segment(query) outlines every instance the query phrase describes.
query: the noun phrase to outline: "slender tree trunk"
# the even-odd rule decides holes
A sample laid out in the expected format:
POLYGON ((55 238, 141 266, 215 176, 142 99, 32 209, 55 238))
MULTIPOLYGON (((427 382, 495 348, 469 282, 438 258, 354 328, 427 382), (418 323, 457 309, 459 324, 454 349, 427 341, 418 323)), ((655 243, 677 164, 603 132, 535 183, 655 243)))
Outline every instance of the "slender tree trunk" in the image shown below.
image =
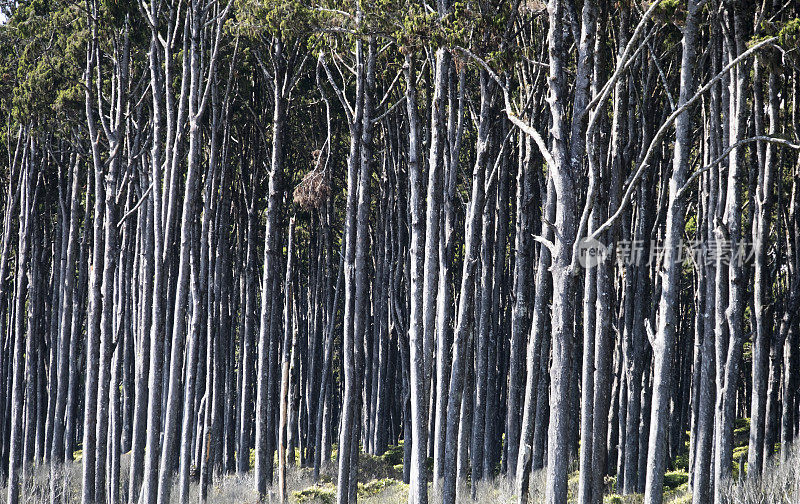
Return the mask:
POLYGON ((51 498, 52 503, 60 502, 63 494, 62 479, 59 474, 65 458, 64 443, 65 418, 69 378, 70 362, 69 353, 71 337, 71 321, 73 314, 73 301, 75 293, 75 264, 78 254, 78 215, 80 202, 78 195, 80 188, 80 168, 81 160, 80 156, 76 156, 71 168, 71 198, 65 267, 62 277, 62 283, 63 299, 60 310, 59 333, 58 341, 59 347, 57 375, 57 387, 54 425, 52 443, 50 447, 51 472, 50 476, 51 498))
MULTIPOLYGON (((9 448, 9 456, 7 486, 7 504, 17 504, 20 499, 20 476, 23 460, 23 418, 25 395, 24 369, 26 358, 24 347, 26 338, 25 329, 25 311, 29 264, 28 257, 31 245, 31 230, 33 225, 30 221, 31 211, 35 203, 33 186, 34 171, 32 147, 25 146, 26 155, 23 159, 19 178, 20 186, 18 252, 18 260, 16 266, 13 320, 13 335, 14 339, 11 380, 9 448)), ((30 139, 25 143, 32 144, 34 140, 30 139)))
MULTIPOLYGON (((86 115, 92 141, 92 151, 94 178, 93 244, 92 265, 89 281, 89 314, 87 320, 85 393, 84 398, 84 419, 82 453, 83 473, 82 502, 88 504, 95 502, 96 496, 96 489, 97 405, 101 338, 100 331, 102 307, 101 302, 101 292, 103 268, 103 214, 106 188, 103 178, 102 162, 100 156, 99 136, 92 106, 93 97, 90 90, 94 87, 93 73, 96 62, 96 46, 97 42, 96 26, 92 25, 93 41, 87 49, 86 89, 86 115)), ((95 4, 92 11, 96 12, 97 8, 95 4)))
MULTIPOLYGON (((674 148, 673 168, 669 183, 669 194, 663 259, 661 263, 662 278, 661 295, 658 313, 658 327, 652 341, 654 360, 654 375, 645 494, 645 504, 660 504, 663 499, 663 477, 666 465, 666 433, 669 420, 669 388, 671 381, 672 356, 677 324, 677 293, 681 264, 679 258, 686 206, 682 198, 677 198, 676 193, 684 184, 687 177, 691 139, 691 116, 687 113, 681 113, 675 121, 676 138, 674 148)), ((686 22, 683 30, 680 90, 678 106, 685 104, 693 94, 695 60, 699 7, 694 0, 689 1, 686 22)))
POLYGON ((550 70, 548 78, 548 99, 551 117, 550 134, 552 141, 552 174, 555 192, 560 196, 556 204, 555 227, 558 231, 553 246, 551 271, 553 279, 552 316, 552 361, 550 369, 550 411, 548 437, 545 501, 549 504, 564 503, 567 498, 567 482, 570 453, 570 427, 572 422, 570 369, 573 358, 573 329, 575 281, 572 260, 572 249, 577 229, 574 181, 570 168, 565 138, 566 120, 563 106, 566 102, 564 47, 562 24, 563 7, 560 0, 551 0, 548 4, 549 25, 547 38, 550 61, 550 70))
POLYGON ((485 72, 481 72, 481 105, 478 126, 478 139, 476 161, 473 169, 472 194, 465 221, 465 244, 464 261, 456 322, 454 333, 453 358, 450 380, 447 414, 447 423, 445 447, 445 468, 442 492, 442 503, 447 504, 454 504, 456 495, 456 459, 459 448, 459 421, 464 383, 464 368, 471 363, 465 360, 469 333, 470 313, 473 309, 475 285, 475 270, 480 248, 478 242, 481 231, 480 217, 485 199, 484 186, 486 167, 488 160, 488 141, 490 133, 490 111, 493 99, 489 79, 485 72))
POLYGON ((360 164, 361 134, 365 80, 364 70, 363 44, 359 39, 356 43, 356 98, 353 117, 350 118, 350 148, 348 158, 347 185, 347 196, 345 222, 344 301, 344 317, 343 344, 344 386, 339 433, 339 453, 338 464, 339 468, 337 484, 337 504, 348 504, 351 461, 347 454, 351 453, 352 432, 355 428, 356 375, 355 336, 355 265, 357 225, 358 169, 360 164))
MULTIPOLYGON (((263 498, 267 491, 267 483, 272 480, 273 455, 269 438, 274 431, 274 425, 270 423, 271 413, 268 369, 271 357, 270 303, 273 299, 272 285, 276 270, 274 254, 276 245, 275 240, 279 202, 278 181, 282 173, 283 151, 283 137, 285 132, 286 110, 287 104, 281 88, 280 80, 276 80, 275 85, 272 133, 272 147, 271 170, 269 174, 269 191, 265 237, 264 267, 263 271, 258 359, 258 375, 256 407, 255 452, 255 469, 256 489, 263 498), (273 425, 271 430, 268 425, 273 425)), ((283 65, 284 51, 282 42, 277 39, 273 41, 273 58, 279 65, 283 65)))
MULTIPOLYGON (((517 490, 522 504, 527 504, 531 470, 540 468, 536 451, 538 445, 536 434, 539 431, 539 439, 543 439, 541 418, 539 405, 543 387, 546 382, 546 372, 549 359, 549 341, 550 335, 546 332, 547 304, 552 288, 552 277, 550 273, 551 256, 548 248, 542 244, 540 248, 535 281, 535 296, 530 335, 527 348, 527 365, 522 427, 516 477, 517 490)), ((555 191, 552 180, 548 177, 547 188, 543 210, 544 218, 551 222, 555 217, 555 191)), ((549 240, 553 238, 553 231, 549 228, 544 231, 544 237, 549 240)))
MULTIPOLYGON (((293 216, 289 223, 287 250, 287 261, 284 292, 284 320, 281 370, 279 432, 278 452, 279 470, 279 480, 278 485, 279 501, 284 504, 288 502, 286 474, 287 456, 287 419, 289 384, 290 356, 294 352, 293 347, 296 337, 292 322, 293 284, 293 264, 294 220, 293 216)), ((295 458, 293 449, 290 457, 295 458)))
POLYGON ((465 72, 459 70, 457 83, 454 69, 449 78, 449 89, 448 146, 451 154, 445 157, 445 192, 443 204, 443 227, 439 236, 439 271, 439 289, 437 297, 437 360, 433 479, 435 485, 441 486, 444 472, 446 428, 447 424, 448 392, 451 358, 450 352, 452 343, 453 296, 451 289, 453 270, 452 262, 454 243, 454 210, 455 186, 458 172, 460 148, 463 135, 463 120, 465 104, 464 82, 465 72))
MULTIPOLYGON (((717 292, 717 305, 726 307, 721 315, 727 327, 727 341, 725 345, 718 343, 717 366, 718 372, 715 447, 714 502, 718 504, 723 502, 723 485, 730 476, 733 445, 733 423, 735 418, 736 397, 743 342, 744 270, 740 260, 735 257, 718 257, 717 270, 727 267, 727 296, 721 299, 721 291, 717 292)), ((741 224, 742 185, 744 174, 743 149, 735 148, 730 152, 727 176, 727 188, 722 219, 715 229, 716 240, 732 251, 737 250, 741 236, 740 230, 741 224)), ((744 137, 747 117, 745 89, 747 78, 747 69, 739 65, 734 71, 730 79, 728 122, 730 144, 733 145, 744 137)), ((742 14, 735 10, 732 14, 736 33, 726 37, 730 60, 745 50, 742 14)))

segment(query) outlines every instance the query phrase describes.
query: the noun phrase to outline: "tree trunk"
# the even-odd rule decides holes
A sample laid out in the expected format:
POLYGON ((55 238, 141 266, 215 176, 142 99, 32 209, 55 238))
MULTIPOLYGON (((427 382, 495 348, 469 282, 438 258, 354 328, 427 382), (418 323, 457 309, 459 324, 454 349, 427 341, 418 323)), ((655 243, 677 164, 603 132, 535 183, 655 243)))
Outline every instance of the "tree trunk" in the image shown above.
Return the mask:
MULTIPOLYGON (((657 332, 653 337, 654 374, 645 493, 645 504, 660 504, 663 499, 663 477, 666 466, 666 433, 669 420, 669 390, 671 379, 672 356, 677 324, 676 310, 681 263, 679 258, 686 206, 685 201, 675 194, 686 182, 691 144, 691 116, 685 112, 677 116, 675 123, 676 138, 674 146, 673 169, 669 184, 669 193, 664 246, 664 257, 661 263, 662 280, 657 332)), ((683 30, 680 90, 678 106, 685 104, 693 94, 694 84, 694 73, 699 7, 694 0, 690 0, 687 11, 686 23, 683 30)))
POLYGON ((462 394, 464 390, 464 368, 471 363, 465 360, 469 333, 470 313, 473 309, 475 285, 475 270, 479 252, 478 242, 481 231, 480 217, 484 204, 484 186, 486 167, 488 159, 488 142, 490 131, 490 111, 493 99, 488 76, 482 70, 481 75, 481 102, 478 126, 478 139, 476 161, 473 169, 472 194, 465 221, 465 244, 464 261, 456 322, 454 333, 453 356, 448 397, 444 471, 442 494, 442 503, 447 504, 454 504, 456 496, 456 459, 459 448, 459 421, 461 410, 462 394))

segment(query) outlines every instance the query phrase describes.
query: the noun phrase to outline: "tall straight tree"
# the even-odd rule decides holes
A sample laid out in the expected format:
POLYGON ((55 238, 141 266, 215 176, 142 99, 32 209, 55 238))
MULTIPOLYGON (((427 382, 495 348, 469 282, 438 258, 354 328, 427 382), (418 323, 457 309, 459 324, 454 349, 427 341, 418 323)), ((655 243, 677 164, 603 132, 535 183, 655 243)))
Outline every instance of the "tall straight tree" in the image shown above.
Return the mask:
POLYGON ((296 81, 295 68, 296 47, 287 50, 280 36, 274 36, 271 43, 271 50, 273 101, 272 141, 271 162, 269 177, 267 212, 261 294, 262 303, 260 321, 258 360, 258 381, 257 385, 255 442, 256 450, 255 470, 256 476, 256 489, 262 496, 266 494, 268 481, 272 481, 274 424, 271 420, 273 394, 269 386, 269 375, 267 371, 273 358, 270 354, 272 332, 270 328, 271 324, 270 304, 273 300, 273 286, 276 273, 276 249, 277 221, 280 202, 279 181, 283 171, 284 146, 288 101, 293 87, 296 81))
POLYGON ((573 330, 575 278, 573 273, 572 250, 577 230, 575 182, 573 169, 569 160, 566 139, 568 125, 564 105, 566 101, 566 80, 564 54, 563 5, 561 0, 550 0, 547 5, 549 25, 547 39, 550 67, 548 79, 548 97, 551 119, 549 135, 552 141, 551 157, 548 161, 548 168, 552 176, 555 192, 559 196, 556 205, 554 226, 557 230, 553 244, 551 268, 553 279, 552 322, 552 361, 550 369, 550 413, 548 433, 546 503, 554 504, 566 501, 569 452, 569 426, 571 422, 570 391, 570 363, 573 358, 573 330))
MULTIPOLYGON (((409 196, 411 233, 409 249, 410 257, 410 318, 408 328, 408 335, 410 354, 412 446, 412 454, 410 471, 411 489, 409 493, 409 504, 425 504, 427 500, 427 485, 425 473, 427 426, 425 383, 426 340, 425 323, 427 321, 424 301, 426 280, 424 267, 427 257, 425 251, 425 208, 423 200, 423 184, 421 163, 419 159, 420 131, 420 123, 417 108, 416 73, 413 54, 406 54, 404 68, 406 84, 406 101, 409 125, 409 178, 410 192, 409 196)), ((437 203, 429 200, 428 205, 434 207, 437 203)))
POLYGON ((35 193, 34 182, 35 166, 33 158, 33 136, 27 136, 18 179, 20 183, 18 247, 18 262, 16 266, 13 318, 13 357, 9 368, 11 372, 10 420, 8 457, 7 500, 9 504, 18 504, 20 497, 20 491, 23 448, 23 412, 25 397, 24 369, 26 356, 24 348, 26 339, 30 337, 26 332, 25 325, 26 288, 29 281, 27 271, 29 267, 28 256, 31 246, 31 232, 34 224, 31 220, 31 211, 35 204, 35 193))
MULTIPOLYGON (((683 234, 686 202, 677 194, 686 182, 688 170, 691 145, 691 115, 683 111, 675 120, 676 139, 674 145, 672 173, 670 178, 664 249, 664 255, 660 265, 662 280, 657 331, 652 340, 654 360, 653 386, 645 494, 645 502, 649 504, 660 504, 663 499, 663 477, 666 464, 666 438, 669 415, 670 389, 672 377, 672 362, 678 316, 676 312, 680 268, 681 238, 683 234)), ((678 106, 682 107, 690 100, 694 91, 694 72, 699 19, 701 5, 694 0, 689 0, 686 20, 683 30, 678 106)))
POLYGON ((463 395, 465 391, 464 382, 465 368, 472 365, 467 356, 467 348, 469 344, 470 320, 475 298, 475 289, 476 263, 479 257, 480 248, 478 243, 481 232, 481 216, 485 198, 485 182, 489 151, 489 143, 491 116, 493 105, 493 87, 486 72, 480 71, 481 101, 478 119, 478 141, 472 179, 471 197, 465 221, 465 247, 461 286, 454 332, 452 369, 450 375, 449 395, 447 407, 447 421, 444 465, 445 469, 442 486, 442 503, 453 504, 456 498, 456 461, 460 450, 466 450, 465 446, 458 447, 459 431, 463 395))

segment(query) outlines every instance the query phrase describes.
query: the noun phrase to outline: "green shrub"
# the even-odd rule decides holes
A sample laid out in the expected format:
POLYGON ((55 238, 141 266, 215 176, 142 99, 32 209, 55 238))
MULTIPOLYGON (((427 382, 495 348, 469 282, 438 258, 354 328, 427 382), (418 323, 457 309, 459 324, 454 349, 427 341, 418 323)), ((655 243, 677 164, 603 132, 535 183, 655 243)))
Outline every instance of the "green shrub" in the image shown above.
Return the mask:
POLYGON ((323 485, 315 485, 292 493, 292 496, 295 501, 299 503, 308 503, 333 504, 336 499, 336 490, 333 484, 325 484, 323 485))
POLYGON ((403 442, 402 440, 396 445, 390 445, 381 457, 387 464, 394 466, 403 463, 404 451, 403 442))
POLYGON ((635 494, 623 495, 615 494, 605 495, 603 502, 605 504, 641 504, 643 501, 643 494, 635 494))
POLYGON ((378 479, 372 480, 366 483, 358 483, 358 497, 364 497, 374 495, 383 491, 391 486, 400 483, 396 480, 391 478, 384 478, 382 479, 378 479))
POLYGON ((664 487, 670 489, 674 489, 678 487, 683 484, 688 482, 688 473, 684 471, 673 471, 665 473, 664 478, 664 487))
POLYGON ((688 470, 689 463, 689 459, 688 454, 682 454, 676 456, 674 460, 674 466, 676 470, 684 470, 684 471, 688 470))

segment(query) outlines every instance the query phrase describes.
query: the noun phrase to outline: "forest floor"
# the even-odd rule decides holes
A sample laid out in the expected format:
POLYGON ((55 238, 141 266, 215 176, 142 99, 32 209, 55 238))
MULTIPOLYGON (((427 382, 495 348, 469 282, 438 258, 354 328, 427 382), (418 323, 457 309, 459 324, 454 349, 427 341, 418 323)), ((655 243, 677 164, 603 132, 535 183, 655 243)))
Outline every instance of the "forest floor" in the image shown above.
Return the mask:
MULTIPOLYGON (((794 447, 789 463, 774 464, 759 481, 739 481, 739 464, 746 461, 749 426, 749 419, 739 419, 736 424, 734 438, 733 483, 725 491, 736 504, 772 503, 794 503, 800 492, 800 449, 794 447)), ((399 504, 407 502, 408 486, 403 481, 403 446, 393 446, 383 455, 377 456, 361 453, 358 466, 358 502, 365 504, 399 504)), ((319 482, 314 483, 312 469, 293 465, 287 469, 287 486, 292 504, 332 504, 336 502, 335 463, 328 463, 322 469, 319 482)), ((259 501, 254 490, 253 475, 252 471, 243 475, 227 475, 217 479, 209 489, 208 504, 254 504, 259 501)), ((477 484, 473 501, 470 497, 471 487, 459 490, 458 504, 475 503, 512 504, 518 501, 513 494, 513 486, 507 478, 500 477, 477 484)), ((688 488, 687 456, 678 456, 671 464, 672 470, 665 474, 664 504, 686 504, 691 502, 691 494, 688 488)), ((50 502, 49 487, 50 473, 43 468, 34 472, 26 485, 21 500, 26 504, 42 504, 50 502)), ((68 483, 66 503, 80 503, 80 487, 81 475, 80 452, 76 452, 76 460, 66 467, 64 476, 68 483)), ((643 500, 643 494, 620 495, 616 493, 616 479, 612 477, 607 480, 607 493, 604 497, 604 504, 640 504, 643 500)), ((530 496, 533 504, 543 501, 545 478, 544 471, 539 471, 531 477, 530 496)), ((120 466, 122 495, 126 495, 129 460, 124 454, 120 466)), ((570 503, 576 501, 579 475, 576 470, 570 476, 568 484, 570 503)), ((430 490, 429 502, 434 503, 439 501, 435 488, 430 490)), ((197 485, 192 485, 190 502, 197 502, 197 485)), ((0 504, 5 504, 6 490, 0 489, 0 504)), ((179 502, 177 491, 173 491, 171 502, 179 502)))

